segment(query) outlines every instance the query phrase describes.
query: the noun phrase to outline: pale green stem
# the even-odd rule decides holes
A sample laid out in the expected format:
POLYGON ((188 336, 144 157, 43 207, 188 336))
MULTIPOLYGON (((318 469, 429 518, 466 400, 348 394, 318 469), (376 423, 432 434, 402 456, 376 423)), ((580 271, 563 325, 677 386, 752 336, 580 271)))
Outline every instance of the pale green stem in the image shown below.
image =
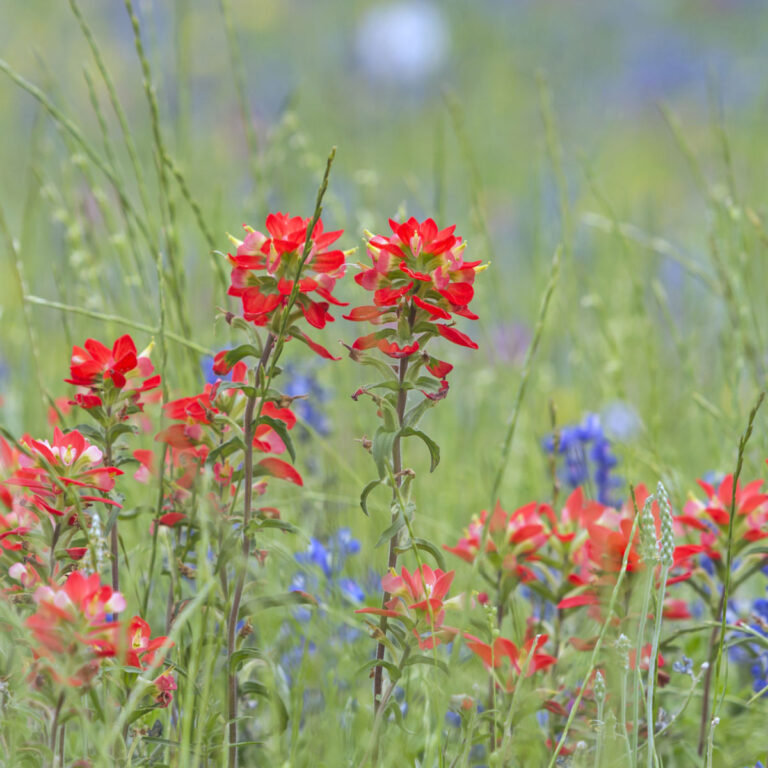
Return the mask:
POLYGON ((657 672, 657 658, 663 615, 663 607, 669 570, 669 566, 663 565, 661 571, 661 583, 658 597, 652 646, 649 664, 647 690, 646 718, 647 722, 648 740, 647 768, 652 768, 655 755, 654 735, 655 721, 653 711, 654 689, 657 672))
POLYGON ((639 709, 642 687, 640 675, 640 669, 647 617, 654 578, 654 569, 648 564, 645 582, 643 588, 642 603, 635 649, 636 651, 633 675, 633 726, 632 745, 633 765, 638 766, 639 709))

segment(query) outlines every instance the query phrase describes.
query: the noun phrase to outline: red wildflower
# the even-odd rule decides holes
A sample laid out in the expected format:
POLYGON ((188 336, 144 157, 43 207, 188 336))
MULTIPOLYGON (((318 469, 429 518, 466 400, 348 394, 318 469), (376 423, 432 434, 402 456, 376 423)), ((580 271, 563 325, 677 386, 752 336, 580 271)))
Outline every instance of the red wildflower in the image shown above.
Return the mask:
MULTIPOLYGON (((353 308, 345 318, 357 322, 362 321, 385 327, 374 334, 360 337, 353 345, 354 350, 363 350, 376 346, 386 355, 394 359, 413 358, 432 337, 439 335, 458 345, 477 349, 477 344, 463 333, 443 321, 450 321, 454 315, 474 320, 478 317, 467 309, 475 294, 472 285, 479 262, 465 262, 462 255, 463 245, 460 238, 454 235, 454 226, 440 231, 432 218, 421 222, 413 218, 401 224, 390 220, 391 236, 371 235, 367 243, 371 266, 360 264, 361 272, 354 277, 357 283, 373 293, 373 304, 353 308)), ((452 367, 427 355, 424 360, 430 373, 442 381, 452 367)))
POLYGON ((434 570, 426 564, 411 574, 404 566, 399 577, 394 571, 382 577, 382 588, 393 597, 381 608, 368 608, 358 609, 355 613, 382 615, 403 620, 407 623, 417 638, 421 649, 429 649, 440 643, 444 639, 455 634, 456 630, 443 626, 446 602, 443 602, 455 575, 453 571, 446 573, 439 569, 434 570))
MULTIPOLYGON (((228 294, 241 298, 244 319, 258 326, 264 326, 277 321, 277 317, 288 302, 308 236, 310 244, 310 251, 299 282, 296 304, 308 323, 315 328, 322 328, 334 319, 328 310, 330 305, 347 306, 332 296, 336 280, 343 276, 345 269, 344 252, 328 248, 341 236, 342 230, 324 233, 322 220, 318 220, 311 234, 307 232, 310 220, 278 213, 268 215, 266 222, 267 236, 246 226, 247 234, 244 241, 233 240, 237 246, 236 255, 228 254, 233 267, 228 294), (310 294, 315 294, 320 300, 311 299, 310 294)), ((215 362, 223 371, 223 355, 215 362)), ((320 346, 304 337, 313 349, 320 346)), ((324 348, 320 354, 330 356, 324 348)))
POLYGON ((64 381, 88 389, 88 393, 77 395, 75 402, 82 407, 91 408, 102 405, 103 397, 112 398, 118 393, 125 393, 137 406, 140 393, 157 388, 160 384, 160 376, 152 375, 154 370, 149 357, 149 349, 137 355, 136 345, 130 335, 126 334, 115 341, 111 350, 99 341, 87 338, 83 347, 73 346, 70 368, 71 378, 64 381))
POLYGON ((491 645, 484 643, 474 636, 467 634, 466 638, 468 647, 482 660, 484 666, 489 670, 501 668, 505 659, 510 663, 511 670, 507 677, 505 688, 508 692, 512 691, 516 681, 524 671, 527 678, 536 672, 549 666, 556 662, 555 657, 544 653, 539 653, 539 649, 547 642, 549 636, 541 634, 528 638, 520 649, 511 640, 498 636, 491 645))
MULTIPOLYGON (((540 504, 532 502, 510 513, 505 512, 498 502, 488 525, 486 550, 495 566, 516 575, 523 581, 530 581, 536 578, 535 573, 524 563, 536 561, 538 551, 548 539, 548 534, 541 522, 540 504)), ((473 518, 465 531, 465 537, 461 538, 455 548, 443 544, 444 549, 455 554, 468 562, 473 562, 479 550, 483 531, 487 518, 487 511, 483 510, 480 515, 473 518)))

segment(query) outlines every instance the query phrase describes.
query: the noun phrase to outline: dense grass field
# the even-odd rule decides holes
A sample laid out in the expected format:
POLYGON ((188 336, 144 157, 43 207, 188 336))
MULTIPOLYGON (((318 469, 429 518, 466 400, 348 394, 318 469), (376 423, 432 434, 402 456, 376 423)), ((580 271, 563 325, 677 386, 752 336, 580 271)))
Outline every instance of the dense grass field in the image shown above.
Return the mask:
POLYGON ((768 759, 765 731, 768 661, 766 433, 766 255, 768 251, 765 7, 743 0, 668 3, 386 2, 71 0, 54 4, 33 0, 0 6, 0 588, 0 765, 7 766, 714 766, 751 768, 768 759))

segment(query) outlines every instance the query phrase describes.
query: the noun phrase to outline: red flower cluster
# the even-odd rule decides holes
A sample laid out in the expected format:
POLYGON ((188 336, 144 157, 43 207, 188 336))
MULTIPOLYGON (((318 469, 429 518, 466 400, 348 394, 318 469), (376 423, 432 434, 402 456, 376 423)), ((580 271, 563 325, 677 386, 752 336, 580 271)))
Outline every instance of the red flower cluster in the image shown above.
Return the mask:
POLYGON ((476 349, 477 344, 453 326, 452 314, 474 320, 478 317, 468 309, 474 295, 472 284, 480 261, 466 262, 462 256, 463 245, 460 238, 454 235, 454 226, 440 231, 432 218, 419 223, 414 217, 401 224, 390 220, 392 236, 371 235, 368 242, 368 253, 373 266, 360 265, 363 270, 354 277, 357 283, 373 293, 373 304, 354 308, 345 318, 384 326, 381 330, 358 338, 353 345, 354 350, 367 350, 375 347, 393 359, 410 358, 421 351, 428 371, 443 382, 453 366, 425 354, 424 348, 429 338, 440 335, 455 344, 476 349))
MULTIPOLYGON (((589 605, 598 606, 601 601, 601 589, 612 589, 622 565, 625 552, 629 549, 626 571, 631 573, 643 570, 645 566, 639 552, 640 534, 639 529, 631 536, 635 514, 633 502, 627 501, 619 512, 606 506, 598 522, 587 522, 586 527, 588 535, 581 546, 571 554, 577 570, 567 578, 577 589, 558 603, 560 609, 589 605)), ((688 579, 692 572, 691 558, 695 554, 704 550, 701 546, 676 546, 673 551, 673 564, 667 584, 671 584, 688 579)), ((639 509, 643 507, 649 495, 644 485, 639 485, 635 490, 635 502, 639 509)), ((658 540, 661 532, 658 504, 654 501, 652 508, 658 540)))
POLYGON ((33 596, 38 609, 25 622, 37 642, 36 655, 39 667, 43 659, 55 680, 64 678, 70 685, 77 686, 89 683, 97 672, 102 658, 114 658, 124 665, 144 669, 150 666, 158 649, 167 641, 166 637, 151 638, 151 629, 144 620, 135 615, 127 625, 120 622, 108 621, 108 614, 123 612, 127 604, 121 593, 113 591, 110 586, 101 584, 98 574, 87 576, 74 570, 63 585, 39 586, 33 596))
POLYGON ((142 408, 141 393, 158 388, 162 380, 159 375, 153 375, 154 369, 147 350, 139 354, 131 336, 126 334, 115 341, 111 350, 99 341, 87 338, 82 348, 74 346, 70 363, 70 378, 64 380, 86 390, 77 394, 74 402, 87 410, 105 406, 114 406, 119 400, 124 401, 123 417, 142 408))
POLYGON ((699 534, 699 545, 691 547, 697 551, 702 551, 713 560, 720 561, 725 548, 731 505, 735 500, 734 541, 734 551, 739 552, 749 544, 768 537, 768 494, 761 492, 762 480, 753 481, 744 486, 737 483, 734 490, 733 475, 727 475, 716 490, 712 485, 702 480, 697 481, 706 494, 706 500, 690 499, 684 506, 683 513, 674 519, 680 534, 686 526, 699 534))
MULTIPOLYGON (((542 514, 538 503, 532 502, 510 513, 505 512, 498 502, 489 523, 486 550, 492 563, 497 567, 507 572, 516 574, 522 581, 530 581, 536 578, 534 572, 525 564, 538 560, 537 552, 547 541, 549 536, 542 522, 542 514)), ((475 516, 465 531, 465 537, 461 538, 455 547, 443 546, 444 549, 455 554, 468 562, 473 562, 481 545, 482 534, 487 518, 487 511, 483 510, 479 517, 475 516)))
MULTIPOLYGON (((330 305, 347 306, 332 296, 336 280, 343 276, 345 269, 345 258, 342 250, 327 250, 341 235, 344 231, 324 232, 322 220, 318 221, 311 233, 306 232, 311 220, 280 213, 268 215, 266 222, 267 236, 249 227, 244 241, 233 240, 237 246, 236 255, 228 254, 233 267, 229 295, 241 298, 244 319, 258 326, 265 326, 276 322, 292 291, 307 238, 310 242, 309 256, 302 271, 296 303, 307 322, 315 328, 321 328, 334 319, 328 311, 330 305), (320 300, 311 299, 310 294, 315 294, 320 300)), ((327 350, 296 329, 296 334, 317 353, 326 358, 333 358, 327 350)), ((217 373, 226 373, 219 359, 217 373)))
POLYGON ((474 636, 467 634, 466 638, 468 647, 481 659, 486 669, 491 670, 500 668, 506 658, 511 668, 506 678, 505 689, 508 693, 512 691, 518 678, 523 674, 527 677, 555 663, 557 658, 538 651, 548 641, 548 635, 541 634, 528 638, 520 648, 507 638, 497 637, 491 645, 484 643, 474 636))
POLYGON ((92 491, 109 492, 115 485, 115 477, 123 474, 121 469, 102 465, 103 453, 98 447, 89 443, 76 429, 65 434, 56 426, 53 442, 34 440, 26 434, 21 441, 31 451, 31 457, 21 453, 18 458, 19 467, 7 481, 7 485, 26 488, 32 505, 58 516, 72 515, 74 502, 66 491, 80 489, 80 501, 85 502, 97 502, 114 506, 121 506, 103 495, 94 495, 92 491))
POLYGON ((433 570, 426 564, 411 574, 404 566, 399 577, 393 572, 382 577, 382 588, 393 597, 381 608, 368 608, 358 609, 355 613, 382 615, 402 620, 411 630, 416 638, 421 649, 431 649, 446 639, 455 636, 456 630, 444 626, 445 605, 444 599, 454 578, 454 571, 446 573, 439 569, 433 570))
MULTIPOLYGON (((221 379, 206 385, 202 393, 172 401, 163 406, 167 417, 176 422, 157 434, 156 440, 168 444, 171 449, 171 463, 183 470, 176 484, 182 493, 192 485, 201 465, 207 458, 210 452, 230 438, 231 428, 226 419, 216 418, 226 414, 228 419, 241 418, 245 405, 245 397, 240 389, 223 389, 221 379)), ((273 455, 265 457, 254 463, 254 477, 271 477, 288 481, 301 486, 303 481, 298 471, 289 463, 273 455)), ((274 427, 265 421, 258 424, 255 430, 253 444, 255 451, 265 454, 284 454, 287 446, 274 427)), ((261 404, 261 415, 277 422, 282 422, 287 430, 293 429, 297 419, 289 407, 281 407, 271 400, 261 404)), ((216 462, 213 467, 214 477, 221 486, 233 489, 235 469, 227 457, 216 462)), ((175 509, 175 503, 159 520, 161 524, 174 525, 186 516, 175 509)), ((236 383, 246 381, 246 365, 240 361, 232 369, 231 380, 236 383)), ((147 477, 151 469, 153 457, 145 452, 136 456, 142 464, 141 477, 147 477)), ((264 492, 263 484, 256 484, 256 492, 264 492)))

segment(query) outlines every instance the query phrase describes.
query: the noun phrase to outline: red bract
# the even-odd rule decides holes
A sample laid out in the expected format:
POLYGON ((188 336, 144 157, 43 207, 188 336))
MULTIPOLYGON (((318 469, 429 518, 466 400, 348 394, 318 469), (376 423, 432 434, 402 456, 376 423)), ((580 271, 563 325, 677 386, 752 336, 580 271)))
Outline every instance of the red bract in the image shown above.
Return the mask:
MULTIPOLYGON (((558 608, 564 609, 582 606, 599 606, 602 602, 602 591, 612 589, 621 570, 625 554, 628 550, 626 570, 629 574, 644 570, 646 566, 639 553, 640 534, 638 526, 633 536, 634 507, 642 508, 649 495, 643 484, 635 488, 635 504, 630 500, 618 511, 604 506, 598 522, 589 523, 590 512, 584 520, 587 535, 578 546, 572 548, 569 556, 575 568, 567 580, 577 588, 559 602, 558 608)), ((673 551, 673 564, 666 584, 670 585, 690 578, 693 568, 691 560, 694 555, 705 550, 701 545, 684 545, 675 547, 673 551)), ((651 508, 655 521, 657 540, 661 532, 658 504, 654 501, 651 508)), ((661 566, 656 563, 655 570, 658 579, 661 566)), ((599 619, 599 611, 594 616, 599 619)))
POLYGON ((177 686, 175 680, 170 672, 166 672, 157 677, 153 682, 156 692, 155 702, 162 708, 166 708, 171 702, 173 698, 173 691, 177 690, 177 686))
MULTIPOLYGON (((548 540, 548 535, 541 521, 540 506, 534 501, 510 513, 505 512, 498 502, 488 525, 486 551, 495 566, 515 575, 523 581, 530 581, 536 578, 535 573, 524 563, 537 561, 538 557, 537 552, 548 540)), ((466 529, 466 534, 454 548, 443 544, 444 549, 455 554, 468 562, 474 561, 481 544, 482 534, 487 518, 487 511, 483 510, 479 517, 475 516, 466 529)))
POLYGON ((762 480, 756 480, 742 486, 737 482, 734 494, 733 475, 727 475, 717 488, 702 480, 697 481, 707 496, 706 500, 692 499, 687 502, 682 513, 674 519, 680 533, 685 525, 699 533, 699 551, 704 551, 706 555, 715 560, 720 560, 725 547, 731 507, 734 502, 734 533, 733 538, 735 551, 740 551, 750 543, 768 537, 768 494, 761 493, 762 480))
POLYGON ((19 459, 20 467, 6 483, 26 488, 32 495, 31 501, 38 507, 59 516, 64 515, 71 502, 60 503, 65 495, 60 486, 83 489, 79 498, 85 502, 98 502, 115 506, 121 505, 103 496, 86 493, 90 489, 108 493, 114 486, 116 477, 124 473, 116 467, 101 466, 103 457, 102 451, 96 446, 89 443, 76 429, 65 434, 56 426, 53 442, 34 440, 26 434, 21 441, 31 452, 31 456, 21 455, 19 459))
MULTIPOLYGON (((267 216, 266 225, 269 237, 246 226, 247 234, 244 241, 232 240, 238 246, 235 255, 229 254, 233 269, 228 294, 241 299, 244 319, 259 326, 271 325, 277 322, 283 308, 287 306, 307 240, 310 220, 281 213, 267 216)), ((324 232, 322 220, 318 221, 309 237, 310 249, 299 283, 296 304, 300 314, 312 327, 321 328, 334 319, 328 311, 331 304, 347 306, 332 296, 336 280, 343 276, 345 269, 344 252, 328 249, 344 231, 324 232), (310 294, 315 294, 320 300, 311 299, 310 294)), ((297 334, 314 349, 320 346, 297 334)), ((318 354, 331 357, 325 349, 318 354)), ((223 370, 218 358, 219 368, 223 370)))
POLYGON ((83 347, 73 346, 70 368, 71 378, 64 380, 74 385, 87 388, 89 392, 77 394, 75 403, 86 409, 101 406, 106 398, 108 404, 112 405, 116 397, 127 395, 136 406, 140 407, 139 400, 140 393, 157 388, 160 384, 160 376, 152 375, 154 370, 147 350, 138 355, 133 339, 127 334, 115 340, 111 350, 99 341, 87 338, 83 347))
POLYGON ((403 620, 412 631, 421 649, 431 649, 448 637, 452 637, 457 633, 455 629, 443 626, 446 603, 444 599, 451 585, 454 575, 453 571, 446 573, 439 569, 433 570, 427 564, 411 573, 403 566, 400 577, 393 571, 382 578, 382 588, 393 597, 381 608, 368 608, 358 609, 355 613, 382 615, 403 620))
MULTIPOLYGON (((401 224, 390 220, 392 236, 369 235, 368 249, 371 265, 360 264, 361 272, 355 276, 356 283, 373 293, 373 304, 353 308, 345 319, 384 326, 380 331, 358 338, 353 347, 354 351, 376 348, 392 359, 410 358, 422 351, 430 338, 439 335, 455 344, 476 349, 478 344, 449 324, 454 315, 477 320, 468 307, 474 296, 472 284, 480 262, 465 262, 462 255, 463 245, 460 238, 454 235, 454 226, 440 231, 432 218, 421 222, 413 218, 401 224)), ((426 354, 423 361, 432 375, 443 381, 452 366, 426 354)))
POLYGON ((127 631, 127 639, 125 655, 125 661, 127 665, 143 669, 149 667, 152 663, 156 652, 168 639, 164 636, 151 638, 151 627, 142 617, 134 616, 129 623, 127 631))
POLYGON ((26 624, 39 644, 36 650, 37 656, 48 660, 55 677, 59 678, 58 672, 62 670, 71 685, 81 685, 91 680, 98 667, 99 659, 117 655, 119 624, 106 622, 106 614, 123 611, 126 605, 123 596, 107 585, 102 585, 97 574, 87 577, 76 571, 70 574, 65 585, 39 586, 33 595, 38 610, 26 619, 26 624))
POLYGON ((516 682, 520 675, 524 672, 527 677, 557 662, 554 656, 538 652, 547 641, 549 636, 540 634, 527 639, 520 649, 511 640, 499 637, 494 640, 492 645, 484 643, 474 636, 467 634, 466 638, 468 647, 481 659, 486 669, 499 669, 506 658, 511 666, 511 670, 506 679, 505 689, 509 692, 513 690, 516 682))

